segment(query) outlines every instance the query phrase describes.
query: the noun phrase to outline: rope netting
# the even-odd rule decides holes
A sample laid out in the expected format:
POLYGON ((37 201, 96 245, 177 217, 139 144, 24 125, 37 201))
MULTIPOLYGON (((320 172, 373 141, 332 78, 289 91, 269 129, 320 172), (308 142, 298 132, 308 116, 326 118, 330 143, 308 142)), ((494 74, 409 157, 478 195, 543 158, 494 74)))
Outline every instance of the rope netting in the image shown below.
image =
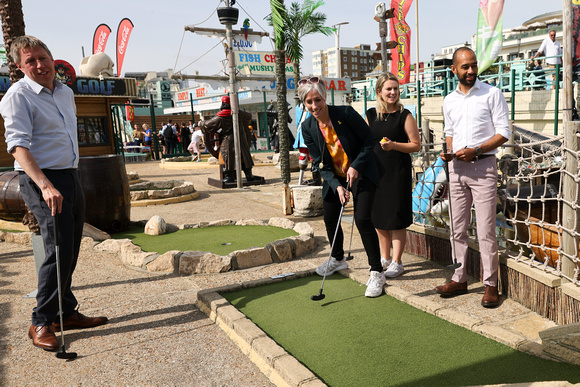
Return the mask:
MULTIPOLYGON (((514 143, 502 145, 498 153, 498 182, 496 230, 500 252, 518 261, 567 279, 576 284, 580 284, 578 251, 580 238, 578 231, 578 193, 580 152, 567 147, 562 136, 548 138, 516 127, 514 143), (572 238, 574 247, 565 252, 563 247, 565 238, 572 238), (565 194, 564 185, 566 179, 577 188, 565 194), (563 213, 565 206, 572 210, 565 220, 563 213), (571 173, 565 166, 571 162, 576 173, 571 173), (565 261, 570 263, 563 267, 565 261)), ((414 177, 413 204, 414 223, 426 227, 450 231, 448 193, 448 186, 444 163, 439 156, 441 152, 443 143, 423 143, 421 152, 413 154, 414 177)), ((472 207, 472 218, 468 230, 468 236, 477 242, 475 211, 472 207)))

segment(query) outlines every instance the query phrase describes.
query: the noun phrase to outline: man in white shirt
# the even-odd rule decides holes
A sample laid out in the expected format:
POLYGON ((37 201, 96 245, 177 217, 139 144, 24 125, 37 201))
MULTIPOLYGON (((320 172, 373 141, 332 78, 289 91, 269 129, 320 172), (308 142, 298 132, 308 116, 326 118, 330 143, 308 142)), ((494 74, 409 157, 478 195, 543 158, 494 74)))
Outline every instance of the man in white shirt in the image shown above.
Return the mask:
MULTIPOLYGON (((556 39, 556 31, 552 29, 549 33, 549 38, 545 38, 541 44, 539 48, 537 53, 530 58, 532 60, 537 57, 542 52, 547 58, 545 61, 548 69, 555 69, 556 65, 562 63, 561 60, 562 50, 560 44, 556 39)), ((552 80, 552 84, 550 88, 552 88, 556 79, 555 70, 551 70, 553 71, 552 80)))
POLYGON ((498 250, 495 232, 497 181, 497 163, 495 155, 497 148, 509 139, 511 134, 508 117, 508 107, 504 97, 499 89, 481 82, 477 78, 478 69, 476 54, 468 47, 461 47, 454 54, 451 69, 458 77, 459 83, 458 88, 445 98, 443 106, 445 122, 445 140, 450 153, 442 153, 443 160, 449 163, 449 185, 451 201, 454 245, 455 250, 454 255, 461 266, 456 269, 451 281, 445 285, 435 287, 436 291, 443 297, 451 297, 467 293, 467 271, 468 239, 467 230, 471 220, 471 206, 475 205, 477 224, 477 233, 483 272, 483 282, 486 288, 481 302, 484 307, 495 307, 499 305, 497 284, 498 270, 498 250))
POLYGON ((35 346, 50 351, 58 351, 59 345, 54 332, 60 330, 90 328, 107 323, 107 317, 86 317, 77 310, 78 303, 71 289, 72 276, 77 263, 81 242, 84 219, 85 201, 77 170, 79 159, 76 108, 73 93, 69 87, 55 80, 55 69, 53 57, 48 48, 43 42, 32 36, 19 36, 11 42, 11 55, 17 66, 26 75, 10 87, 0 102, 0 113, 4 119, 7 150, 15 158, 14 169, 19 172, 19 185, 21 195, 38 222, 45 249, 45 258, 38 272, 37 304, 33 311, 28 335, 35 346), (55 232, 55 223, 58 223, 59 247, 59 262, 62 296, 62 321, 58 316, 59 311, 55 232))

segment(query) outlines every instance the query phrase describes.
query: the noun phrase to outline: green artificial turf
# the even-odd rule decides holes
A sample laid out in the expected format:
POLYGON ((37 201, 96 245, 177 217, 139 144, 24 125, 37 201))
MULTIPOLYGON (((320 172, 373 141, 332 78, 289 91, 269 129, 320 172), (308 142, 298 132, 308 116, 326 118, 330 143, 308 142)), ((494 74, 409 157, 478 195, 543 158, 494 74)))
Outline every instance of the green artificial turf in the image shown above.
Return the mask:
POLYGON ((541 359, 516 350, 417 309, 386 295, 371 299, 364 296, 365 286, 335 273, 326 279, 324 286, 325 299, 313 302, 309 297, 319 293, 322 278, 313 276, 222 294, 225 298, 247 316, 279 344, 330 386, 457 386, 566 380, 572 383, 580 383, 580 367, 541 359))
POLYGON ((179 230, 174 232, 156 236, 146 235, 142 227, 133 226, 127 231, 115 234, 111 236, 116 239, 129 238, 144 251, 162 254, 170 250, 189 251, 206 251, 221 255, 226 255, 234 251, 254 247, 263 247, 267 244, 276 240, 298 235, 295 231, 278 227, 268 226, 258 226, 249 225, 245 226, 220 226, 179 230))

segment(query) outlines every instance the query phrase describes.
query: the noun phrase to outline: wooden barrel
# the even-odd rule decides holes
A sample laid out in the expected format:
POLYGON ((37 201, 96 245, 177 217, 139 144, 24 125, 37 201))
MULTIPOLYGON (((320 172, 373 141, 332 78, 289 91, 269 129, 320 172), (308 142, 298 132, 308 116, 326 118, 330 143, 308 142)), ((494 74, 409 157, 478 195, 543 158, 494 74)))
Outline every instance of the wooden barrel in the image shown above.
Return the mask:
POLYGON ((21 221, 27 210, 23 199, 20 192, 19 183, 18 172, 14 171, 9 171, 7 172, 0 172, 0 219, 11 221, 21 221))
POLYGON ((79 176, 86 200, 85 222, 109 233, 128 230, 130 223, 130 190, 123 157, 119 155, 103 155, 99 156, 84 156, 79 159, 79 176))

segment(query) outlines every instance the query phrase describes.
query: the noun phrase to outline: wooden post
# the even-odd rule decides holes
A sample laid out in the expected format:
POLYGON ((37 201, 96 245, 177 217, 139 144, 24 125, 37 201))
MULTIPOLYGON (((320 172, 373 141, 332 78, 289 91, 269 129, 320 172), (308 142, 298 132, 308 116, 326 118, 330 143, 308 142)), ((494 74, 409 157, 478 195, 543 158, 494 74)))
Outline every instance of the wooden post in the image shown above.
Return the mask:
POLYGON ((578 208, 579 203, 577 199, 578 191, 578 184, 573 177, 578 175, 578 160, 576 154, 579 148, 578 139, 576 133, 580 132, 580 121, 568 121, 564 123, 564 130, 565 136, 564 143, 566 147, 563 151, 565 158, 565 165, 566 173, 562 175, 563 193, 563 198, 567 201, 572 203, 572 205, 563 202, 562 221, 563 228, 562 237, 562 250, 567 255, 562 257, 562 262, 561 269, 563 274, 570 278, 574 278, 574 272, 577 267, 571 257, 578 257, 578 244, 579 240, 576 236, 580 230, 579 223, 580 212, 578 208))
POLYGON ((578 221, 580 213, 577 208, 578 186, 574 178, 578 173, 578 160, 575 155, 579 148, 577 133, 580 132, 580 121, 571 121, 572 113, 573 92, 572 81, 572 4, 570 0, 563 0, 563 44, 564 48, 563 59, 564 76, 563 87, 563 99, 564 143, 566 147, 563 151, 566 173, 562 175, 563 183, 563 198, 567 201, 577 205, 575 206, 563 203, 562 224, 564 228, 562 238, 562 249, 566 255, 562 257, 561 267, 562 273, 570 278, 574 278, 576 265, 570 257, 576 257, 578 253, 578 239, 575 235, 579 232, 578 221))
MULTIPOLYGON (((563 56, 562 60, 563 66, 563 99, 562 103, 563 113, 562 117, 564 122, 572 120, 573 92, 572 75, 572 49, 575 44, 573 41, 572 30, 572 22, 573 18, 572 11, 572 2, 569 0, 563 0, 563 34, 562 38, 563 48, 563 56)), ((559 71, 558 67, 555 71, 559 71)))

